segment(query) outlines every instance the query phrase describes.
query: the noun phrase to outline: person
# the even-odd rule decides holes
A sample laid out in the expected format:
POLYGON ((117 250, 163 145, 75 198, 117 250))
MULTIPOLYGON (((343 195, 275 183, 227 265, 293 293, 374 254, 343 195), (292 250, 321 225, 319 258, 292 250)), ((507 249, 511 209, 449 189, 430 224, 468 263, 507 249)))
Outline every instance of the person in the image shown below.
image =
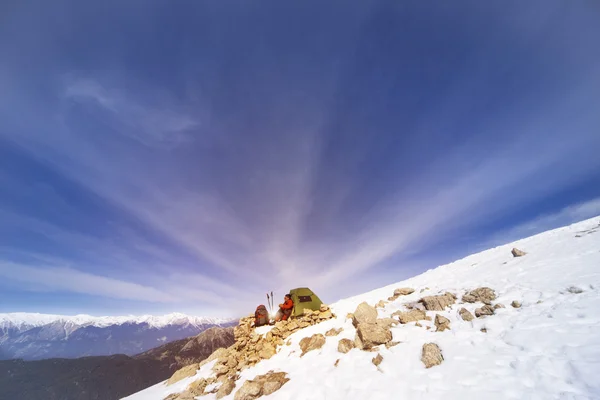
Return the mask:
POLYGON ((279 305, 279 309, 275 317, 275 322, 279 321, 283 320, 283 321, 287 320, 292 313, 292 312, 294 305, 290 294, 286 294, 284 298, 284 303, 280 304, 279 305))

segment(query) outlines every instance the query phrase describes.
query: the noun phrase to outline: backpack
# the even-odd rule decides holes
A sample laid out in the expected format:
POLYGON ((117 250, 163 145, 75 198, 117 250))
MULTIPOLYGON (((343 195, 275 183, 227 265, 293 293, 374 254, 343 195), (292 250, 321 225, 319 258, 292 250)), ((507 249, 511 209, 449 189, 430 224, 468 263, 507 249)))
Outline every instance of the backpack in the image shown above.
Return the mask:
POLYGON ((256 310, 255 313, 255 327, 266 325, 269 323, 269 316, 266 307, 263 305, 259 305, 256 310))

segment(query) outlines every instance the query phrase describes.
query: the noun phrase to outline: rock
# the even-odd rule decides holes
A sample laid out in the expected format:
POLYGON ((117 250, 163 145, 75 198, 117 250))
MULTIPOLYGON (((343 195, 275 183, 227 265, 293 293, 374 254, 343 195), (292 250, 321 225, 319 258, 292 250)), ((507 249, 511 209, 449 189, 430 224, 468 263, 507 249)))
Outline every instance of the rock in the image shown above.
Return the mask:
POLYGON ((484 306, 475 310, 475 315, 478 319, 479 318, 483 316, 493 315, 494 313, 494 309, 489 305, 484 305, 484 306))
POLYGON ((375 366, 379 366, 383 360, 383 357, 378 352, 377 356, 372 359, 372 362, 375 366))
POLYGON ((422 325, 418 322, 416 322, 415 325, 417 327, 422 327, 422 325))
POLYGON ((390 348, 395 346, 401 343, 400 341, 391 341, 387 343, 386 342, 385 347, 389 349, 390 348))
POLYGON ((355 347, 355 345, 353 341, 349 339, 345 338, 339 341, 338 346, 338 352, 346 354, 347 353, 355 347))
POLYGON ((324 312, 329 310, 331 308, 325 304, 321 304, 320 308, 320 312, 324 312))
POLYGON ((367 323, 371 324, 375 324, 377 319, 377 310, 373 307, 369 305, 366 302, 360 303, 353 314, 352 321, 355 328, 360 324, 367 323))
POLYGON ((171 385, 185 378, 190 377, 196 374, 196 373, 199 368, 199 364, 195 363, 184 367, 175 372, 167 382, 167 385, 171 385))
POLYGON ((430 290, 429 287, 426 287, 422 289, 421 288, 420 293, 422 293, 427 290, 430 290))
POLYGON ((231 369, 226 366, 228 365, 220 364, 215 364, 212 369, 216 376, 218 377, 222 375, 227 375, 230 370, 231 369))
POLYGON ((205 389, 209 384, 213 383, 212 379, 208 380, 204 378, 200 378, 189 385, 186 390, 188 392, 193 396, 199 396, 204 394, 205 389))
POLYGON ((425 311, 416 309, 406 312, 404 312, 398 311, 392 314, 394 316, 398 316, 400 324, 405 324, 409 322, 419 321, 420 320, 424 320, 427 316, 425 311))
POLYGON ((380 300, 375 306, 377 308, 384 308, 386 304, 386 302, 384 300, 380 300))
POLYGON ((334 367, 337 367, 339 363, 340 359, 337 359, 335 363, 334 362, 334 367))
POLYGON ((401 288, 395 289, 394 294, 394 296, 403 296, 412 294, 415 290, 414 289, 405 287, 406 288, 401 288))
POLYGON ((286 328, 290 331, 293 331, 299 329, 299 325, 297 321, 296 320, 292 320, 287 324, 286 328))
POLYGON ((473 314, 463 307, 463 308, 460 309, 459 314, 461 318, 465 321, 472 321, 474 318, 473 314))
POLYGON ((347 319, 353 319, 354 317, 355 316, 351 313, 347 313, 346 318, 347 319))
POLYGON ((231 394, 236 385, 235 380, 231 379, 229 379, 223 383, 219 388, 216 394, 216 399, 220 399, 231 394))
POLYGON ((513 302, 512 300, 511 306, 514 308, 520 308, 522 305, 519 301, 515 300, 513 302))
POLYGON ((496 299, 496 295, 494 290, 488 287, 481 287, 471 291, 467 294, 462 297, 462 301, 469 303, 481 302, 488 305, 491 305, 492 301, 496 299))
POLYGON ((516 248, 513 248, 511 251, 513 257, 520 257, 526 255, 527 253, 523 251, 516 248))
POLYGON ((393 326, 398 324, 398 320, 391 318, 381 318, 376 320, 376 323, 384 327, 389 329, 390 328, 393 326))
POLYGON ((327 310, 325 311, 320 313, 318 318, 322 320, 329 319, 333 318, 333 315, 331 311, 327 310))
POLYGON ((494 310, 501 308, 505 308, 506 307, 502 304, 500 303, 496 303, 498 304, 495 304, 493 308, 494 308, 494 310))
POLYGON ((583 290, 580 288, 575 286, 571 286, 567 288, 567 290, 568 292, 574 294, 579 294, 583 293, 583 290))
POLYGON ((427 296, 422 298, 418 301, 423 304, 426 310, 435 311, 443 311, 446 307, 451 305, 455 303, 456 297, 454 294, 447 292, 443 295, 427 296))
POLYGON ((436 314, 435 320, 436 332, 441 332, 447 329, 450 329, 450 320, 447 318, 438 314, 436 314))
POLYGON ((310 351, 321 348, 325 344, 326 340, 325 336, 321 334, 315 334, 310 337, 306 337, 301 340, 299 344, 302 351, 301 357, 310 351))
POLYGON ((303 311, 303 315, 307 317, 311 316, 313 314, 313 310, 309 309, 304 309, 303 311))
POLYGON ((484 327, 483 327, 479 330, 482 331, 480 332, 487 333, 487 329, 484 327))
POLYGON ((381 324, 373 323, 363 323, 358 325, 356 337, 359 339, 354 341, 358 344, 361 349, 370 349, 375 346, 386 343, 392 340, 392 334, 390 329, 381 324))
POLYGON ((275 346, 269 343, 265 343, 262 349, 262 350, 259 351, 258 356, 262 359, 268 359, 272 357, 272 356, 276 354, 276 350, 275 346))
POLYGON ((329 330, 325 333, 325 336, 336 336, 340 334, 343 330, 343 328, 340 328, 338 329, 333 328, 329 330))
POLYGON ((262 395, 262 386, 260 382, 255 380, 251 380, 245 382, 235 394, 234 400, 254 400, 262 395))
POLYGON ((424 363, 426 368, 428 368, 439 365, 443 362, 444 359, 441 350, 437 344, 433 343, 427 343, 423 345, 421 361, 424 363))

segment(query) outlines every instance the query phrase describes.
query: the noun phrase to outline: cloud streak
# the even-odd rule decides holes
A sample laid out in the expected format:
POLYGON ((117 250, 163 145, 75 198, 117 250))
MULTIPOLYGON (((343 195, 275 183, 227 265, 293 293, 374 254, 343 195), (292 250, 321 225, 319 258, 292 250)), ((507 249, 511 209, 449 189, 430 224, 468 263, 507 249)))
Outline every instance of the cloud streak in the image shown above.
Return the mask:
MULTIPOLYGON (((161 35, 133 17, 128 37, 157 44, 131 57, 133 44, 120 42, 103 29, 112 16, 99 14, 100 26, 89 20, 91 38, 116 53, 53 61, 35 77, 49 86, 27 85, 29 75, 9 63, 0 81, 23 83, 5 88, 15 104, 0 103, 0 141, 51 177, 30 177, 22 167, 15 178, 8 174, 0 210, 9 230, 35 236, 35 246, 15 239, 2 248, 6 258, 18 259, 27 254, 39 256, 20 261, 26 276, 9 275, 15 285, 43 285, 35 279, 37 272, 60 277, 73 273, 85 288, 102 287, 91 294, 118 298, 131 292, 137 300, 171 303, 196 302, 230 306, 240 310, 267 290, 287 291, 292 285, 319 288, 330 300, 385 281, 405 273, 379 270, 391 260, 399 264, 467 232, 485 230, 482 240, 497 231, 520 224, 527 209, 526 220, 564 206, 558 200, 547 209, 540 208, 547 199, 558 199, 575 186, 587 186, 600 169, 597 104, 590 100, 600 89, 599 60, 577 27, 591 23, 579 12, 556 21, 554 2, 535 20, 517 18, 509 11, 490 14, 482 10, 448 10, 447 16, 416 7, 409 13, 380 4, 350 8, 346 16, 326 9, 321 19, 297 9, 281 10, 287 35, 276 20, 256 26, 262 11, 249 6, 238 18, 235 32, 225 29, 220 10, 191 9, 176 18, 148 8, 146 18, 160 18, 182 38, 198 38, 198 44, 180 40, 165 46, 161 35), (17 197, 16 192, 40 192, 39 180, 55 190, 45 207, 33 195, 17 197), (552 28, 555 24, 581 40, 581 47, 568 46, 552 28), (398 24, 409 15, 417 21, 437 24, 445 35, 422 30, 422 24, 398 24), (45 256, 68 268, 40 263, 45 256), (309 24, 315 28, 310 34, 294 35, 309 24), (404 41, 403 37, 419 37, 418 45, 404 41), (490 23, 485 30, 476 20, 490 23), (362 280, 369 273, 381 275, 362 280)), ((589 203, 514 229, 522 232, 550 224, 548 220, 569 222, 596 209, 589 203)), ((50 278, 43 288, 80 293, 79 286, 50 278)), ((46 45, 77 54, 77 35, 68 32, 76 44, 64 45, 60 34, 46 45)), ((67 28, 82 23, 73 14, 67 28)), ((54 32, 54 27, 42 24, 40 29, 54 32)), ((598 195, 587 193, 574 202, 598 195)))

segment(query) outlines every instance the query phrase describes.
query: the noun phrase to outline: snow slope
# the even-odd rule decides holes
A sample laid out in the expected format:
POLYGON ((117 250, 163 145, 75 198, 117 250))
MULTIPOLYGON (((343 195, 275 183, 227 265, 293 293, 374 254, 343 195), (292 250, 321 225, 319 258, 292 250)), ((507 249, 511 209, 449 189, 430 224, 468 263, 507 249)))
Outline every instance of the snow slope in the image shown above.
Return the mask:
MULTIPOLYGON (((293 345, 280 347, 275 356, 241 372, 236 389, 245 381, 270 370, 288 372, 290 381, 267 399, 445 399, 600 399, 600 219, 595 218, 479 253, 412 278, 362 295, 340 301, 331 306, 337 318, 303 329, 290 336, 293 345), (384 346, 378 352, 384 357, 379 369, 370 362, 377 353, 353 349, 347 354, 338 353, 337 345, 340 338, 354 338, 355 330, 345 316, 363 301, 373 304, 390 296, 396 287, 413 287, 415 293, 400 298, 379 310, 379 316, 384 317, 425 295, 449 291, 461 297, 466 291, 483 286, 494 288, 498 296, 496 302, 504 304, 507 308, 497 310, 495 315, 468 322, 461 320, 456 312, 463 306, 472 312, 482 304, 456 304, 450 309, 438 313, 451 319, 451 330, 437 332, 424 328, 432 322, 421 321, 423 328, 411 323, 391 328, 395 339, 402 343, 387 350, 384 346), (338 337, 328 337, 324 347, 300 357, 299 340, 315 333, 324 333, 332 327, 345 329, 338 337), (441 365, 426 369, 420 360, 422 345, 429 342, 438 343, 445 359, 441 365), (528 252, 526 256, 514 259, 510 252, 513 246, 528 252), (510 303, 514 300, 522 302, 522 308, 511 308, 510 303)), ((211 375, 210 368, 203 368, 196 376, 172 387, 161 383, 126 398, 130 400, 162 400, 170 393, 182 391, 193 380, 211 375)), ((214 399, 214 393, 197 399, 214 399)), ((225 399, 233 399, 235 391, 225 399)))

